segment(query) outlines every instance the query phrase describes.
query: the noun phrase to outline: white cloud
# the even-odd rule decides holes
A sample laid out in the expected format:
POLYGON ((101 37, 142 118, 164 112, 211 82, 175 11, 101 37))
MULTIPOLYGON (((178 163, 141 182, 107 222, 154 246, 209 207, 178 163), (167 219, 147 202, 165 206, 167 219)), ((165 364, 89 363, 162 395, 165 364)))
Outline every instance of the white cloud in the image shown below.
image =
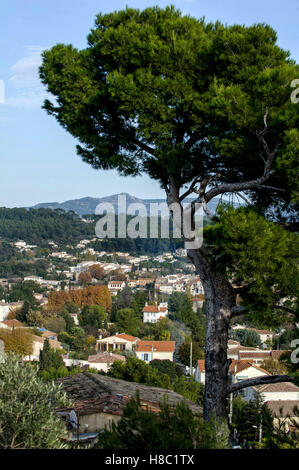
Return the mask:
POLYGON ((42 62, 41 54, 45 47, 37 46, 26 46, 24 49, 24 54, 22 58, 18 60, 15 64, 11 66, 11 72, 12 74, 9 81, 11 93, 6 98, 6 104, 17 107, 28 108, 40 108, 47 94, 39 78, 39 67, 42 62))

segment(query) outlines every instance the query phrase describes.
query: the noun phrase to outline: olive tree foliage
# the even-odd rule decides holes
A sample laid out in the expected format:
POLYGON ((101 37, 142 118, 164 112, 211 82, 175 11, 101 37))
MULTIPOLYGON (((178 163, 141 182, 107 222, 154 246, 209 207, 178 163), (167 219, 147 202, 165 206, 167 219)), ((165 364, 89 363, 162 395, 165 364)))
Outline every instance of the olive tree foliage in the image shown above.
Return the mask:
POLYGON ((18 356, 12 354, 8 355, 1 355, 0 362, 0 449, 48 449, 65 448, 66 444, 62 441, 67 437, 65 423, 55 414, 54 409, 56 407, 69 405, 69 401, 64 393, 53 382, 45 383, 39 375, 37 366, 22 361, 18 356))
POLYGON ((226 416, 226 396, 229 392, 227 346, 229 324, 232 317, 244 312, 244 308, 254 311, 266 290, 272 308, 266 307, 266 317, 271 317, 274 307, 282 311, 280 299, 293 297, 284 288, 286 283, 280 288, 281 270, 277 257, 282 244, 284 255, 288 241, 285 236, 278 247, 272 236, 271 255, 266 264, 257 257, 247 264, 251 271, 243 269, 236 256, 238 249, 243 253, 241 260, 250 261, 256 250, 255 243, 267 235, 267 217, 292 229, 298 196, 297 162, 299 151, 299 107, 291 101, 291 84, 299 75, 299 68, 287 52, 278 47, 276 32, 268 25, 258 24, 248 27, 238 25, 228 26, 185 16, 173 7, 152 7, 142 11, 129 8, 113 13, 97 15, 94 27, 89 34, 87 47, 81 51, 70 45, 59 44, 44 52, 39 77, 56 100, 45 100, 44 109, 78 140, 77 151, 83 160, 97 169, 117 169, 121 175, 147 174, 164 188, 170 212, 174 203, 179 207, 179 213, 172 211, 175 224, 181 228, 186 242, 190 237, 190 227, 186 227, 184 216, 190 215, 192 221, 197 208, 196 202, 200 203, 208 214, 207 203, 217 196, 237 197, 266 222, 262 232, 258 237, 259 226, 249 225, 253 239, 244 236, 247 220, 243 213, 229 214, 224 210, 218 214, 218 221, 209 231, 202 247, 188 247, 188 255, 200 275, 205 292, 206 324, 207 331, 205 349, 206 373, 205 418, 209 417, 215 410, 217 417, 226 416), (215 235, 222 231, 231 242, 228 252, 215 235), (244 287, 241 297, 245 300, 241 310, 235 303, 239 287, 244 287), (183 207, 185 199, 193 194, 194 202, 183 207), (239 234, 238 217, 243 219, 243 227, 239 234), (271 292, 276 294, 274 305, 271 292), (259 295, 253 295, 256 286, 259 295), (266 281, 263 286, 263 273, 266 281))

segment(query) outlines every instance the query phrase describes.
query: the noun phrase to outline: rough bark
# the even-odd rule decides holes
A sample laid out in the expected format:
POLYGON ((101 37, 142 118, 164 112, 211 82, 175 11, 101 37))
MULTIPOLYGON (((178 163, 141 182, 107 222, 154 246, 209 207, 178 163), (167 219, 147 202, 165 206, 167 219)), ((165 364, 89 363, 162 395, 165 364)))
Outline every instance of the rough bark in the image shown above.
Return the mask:
POLYGON ((205 293, 206 317, 207 326, 206 331, 205 356, 205 384, 204 407, 204 419, 209 419, 214 412, 218 418, 227 418, 227 408, 226 401, 228 382, 228 372, 230 361, 227 357, 227 351, 228 331, 231 312, 231 309, 235 303, 235 293, 225 277, 214 272, 210 265, 202 260, 198 250, 189 250, 188 254, 200 275, 201 280, 205 293))

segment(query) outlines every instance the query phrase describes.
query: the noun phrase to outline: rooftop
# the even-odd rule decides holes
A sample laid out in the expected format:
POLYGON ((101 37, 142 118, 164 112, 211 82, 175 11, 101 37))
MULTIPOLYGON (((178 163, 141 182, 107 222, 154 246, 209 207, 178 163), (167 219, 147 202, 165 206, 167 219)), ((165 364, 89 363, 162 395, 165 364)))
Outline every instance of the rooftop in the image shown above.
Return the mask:
POLYGON ((146 352, 150 351, 159 352, 174 352, 175 348, 175 341, 138 341, 136 347, 136 351, 139 352, 146 352))
POLYGON ((63 389, 71 399, 77 403, 88 400, 98 400, 104 397, 112 397, 116 395, 119 397, 134 398, 138 392, 141 400, 157 406, 165 396, 170 405, 174 405, 183 400, 184 400, 193 412, 202 414, 202 408, 173 391, 156 387, 152 387, 144 385, 113 378, 99 374, 94 374, 86 372, 58 379, 57 378, 56 383, 61 384, 63 389))

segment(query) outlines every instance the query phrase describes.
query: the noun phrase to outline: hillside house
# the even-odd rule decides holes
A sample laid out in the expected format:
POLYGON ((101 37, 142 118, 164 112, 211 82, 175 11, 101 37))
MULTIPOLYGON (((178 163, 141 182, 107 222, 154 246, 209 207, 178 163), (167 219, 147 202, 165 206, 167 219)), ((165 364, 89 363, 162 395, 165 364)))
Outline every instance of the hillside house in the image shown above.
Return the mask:
POLYGON ((139 338, 129 335, 125 333, 117 334, 109 337, 101 338, 97 341, 97 352, 111 352, 115 350, 124 351, 133 351, 139 338))
POLYGON ((164 360, 168 360, 173 361, 173 356, 175 349, 175 341, 149 341, 151 340, 142 341, 138 340, 136 347, 136 356, 140 359, 146 362, 149 362, 155 359, 164 360))

